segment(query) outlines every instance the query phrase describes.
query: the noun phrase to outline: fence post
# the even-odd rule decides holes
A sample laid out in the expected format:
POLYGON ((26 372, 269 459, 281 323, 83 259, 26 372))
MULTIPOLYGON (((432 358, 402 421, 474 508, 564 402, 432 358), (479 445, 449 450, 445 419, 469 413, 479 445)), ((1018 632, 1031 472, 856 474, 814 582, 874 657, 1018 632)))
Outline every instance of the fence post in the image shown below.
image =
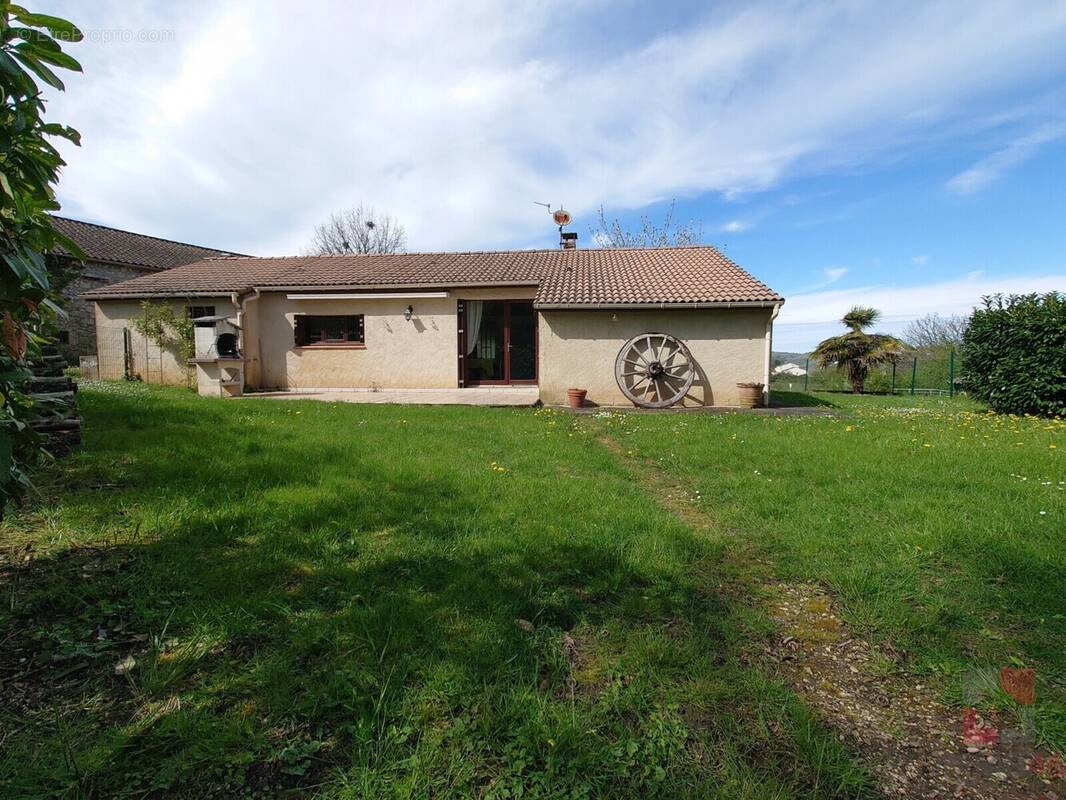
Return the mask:
POLYGON ((953 348, 949 354, 949 397, 954 397, 954 378, 955 352, 953 348))
POLYGON ((123 334, 123 356, 124 380, 132 380, 133 371, 132 362, 132 350, 131 335, 129 329, 124 327, 122 330, 123 334))
POLYGON ((912 374, 911 379, 910 394, 913 396, 915 393, 916 379, 917 361, 917 357, 914 357, 912 365, 912 374))
POLYGON ((894 395, 896 386, 896 377, 897 365, 895 361, 892 361, 892 365, 891 386, 890 394, 894 395))
POLYGON ((809 375, 810 360, 808 357, 805 364, 804 389, 805 394, 808 391, 809 375))

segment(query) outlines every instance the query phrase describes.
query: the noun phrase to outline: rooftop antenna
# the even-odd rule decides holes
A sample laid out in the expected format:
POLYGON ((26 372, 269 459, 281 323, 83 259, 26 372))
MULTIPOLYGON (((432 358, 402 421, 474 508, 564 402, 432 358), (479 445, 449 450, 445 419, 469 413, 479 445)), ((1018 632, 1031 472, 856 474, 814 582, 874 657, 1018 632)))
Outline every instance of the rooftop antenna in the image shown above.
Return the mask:
POLYGON ((554 221, 558 226, 560 237, 560 249, 576 249, 577 239, 577 232, 563 232, 564 226, 569 225, 572 221, 572 214, 561 207, 557 208, 553 213, 551 204, 542 202, 534 201, 535 204, 545 207, 551 215, 554 221))

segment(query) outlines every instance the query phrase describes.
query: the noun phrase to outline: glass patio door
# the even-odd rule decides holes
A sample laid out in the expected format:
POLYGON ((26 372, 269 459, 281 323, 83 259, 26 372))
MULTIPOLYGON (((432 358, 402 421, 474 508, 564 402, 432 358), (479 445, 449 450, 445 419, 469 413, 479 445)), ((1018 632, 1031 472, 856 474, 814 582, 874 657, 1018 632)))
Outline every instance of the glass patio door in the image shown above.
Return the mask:
POLYGON ((506 381, 505 348, 506 344, 505 325, 505 303, 495 301, 481 301, 480 324, 477 320, 477 307, 468 301, 468 319, 470 323, 468 353, 466 357, 467 381, 471 383, 502 383, 506 381))
POLYGON ((464 353, 464 385, 482 385, 524 383, 534 383, 536 379, 537 348, 536 315, 531 301, 487 301, 464 301, 464 318, 461 326, 464 330, 462 349, 464 353))
POLYGON ((521 382, 534 382, 536 378, 536 316, 532 302, 509 301, 507 305, 508 309, 508 381, 512 383, 521 382))

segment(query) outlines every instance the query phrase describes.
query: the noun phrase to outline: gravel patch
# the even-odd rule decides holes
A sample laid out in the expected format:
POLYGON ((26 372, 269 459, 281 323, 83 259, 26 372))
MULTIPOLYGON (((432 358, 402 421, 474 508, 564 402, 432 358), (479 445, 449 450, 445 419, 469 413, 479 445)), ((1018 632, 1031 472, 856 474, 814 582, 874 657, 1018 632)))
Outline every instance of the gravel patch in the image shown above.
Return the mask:
POLYGON ((765 654, 803 697, 853 747, 886 796, 904 798, 1003 798, 1042 798, 1046 800, 1062 797, 1063 786, 1041 778, 1030 769, 1033 757, 1044 758, 1024 731, 1000 725, 1001 720, 982 719, 970 711, 944 706, 935 690, 917 682, 899 669, 891 655, 852 635, 833 607, 832 597, 818 585, 775 584, 769 611, 779 629, 765 654))

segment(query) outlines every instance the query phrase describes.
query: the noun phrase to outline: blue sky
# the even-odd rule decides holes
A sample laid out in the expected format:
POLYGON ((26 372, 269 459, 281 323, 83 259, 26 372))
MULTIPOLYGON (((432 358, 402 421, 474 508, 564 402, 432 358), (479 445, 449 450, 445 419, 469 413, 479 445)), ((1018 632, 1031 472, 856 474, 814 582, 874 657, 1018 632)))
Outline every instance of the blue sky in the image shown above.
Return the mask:
POLYGON ((314 224, 334 209, 363 202, 389 211, 406 224, 412 250, 551 246, 555 234, 537 200, 567 205, 584 246, 592 246, 588 228, 599 205, 625 220, 660 216, 674 197, 679 218, 701 220, 705 238, 789 298, 774 332, 778 349, 805 349, 836 330, 835 320, 855 301, 880 307, 890 331, 927 312, 962 313, 985 292, 1066 290, 1066 3, 1004 3, 657 3, 311 3, 296 15, 291 4, 234 0, 216 3, 45 2, 34 7, 69 17, 86 29, 87 40, 71 49, 86 67, 50 105, 50 115, 82 130, 84 146, 70 150, 59 194, 67 214, 120 227, 259 255, 301 252, 314 224))

